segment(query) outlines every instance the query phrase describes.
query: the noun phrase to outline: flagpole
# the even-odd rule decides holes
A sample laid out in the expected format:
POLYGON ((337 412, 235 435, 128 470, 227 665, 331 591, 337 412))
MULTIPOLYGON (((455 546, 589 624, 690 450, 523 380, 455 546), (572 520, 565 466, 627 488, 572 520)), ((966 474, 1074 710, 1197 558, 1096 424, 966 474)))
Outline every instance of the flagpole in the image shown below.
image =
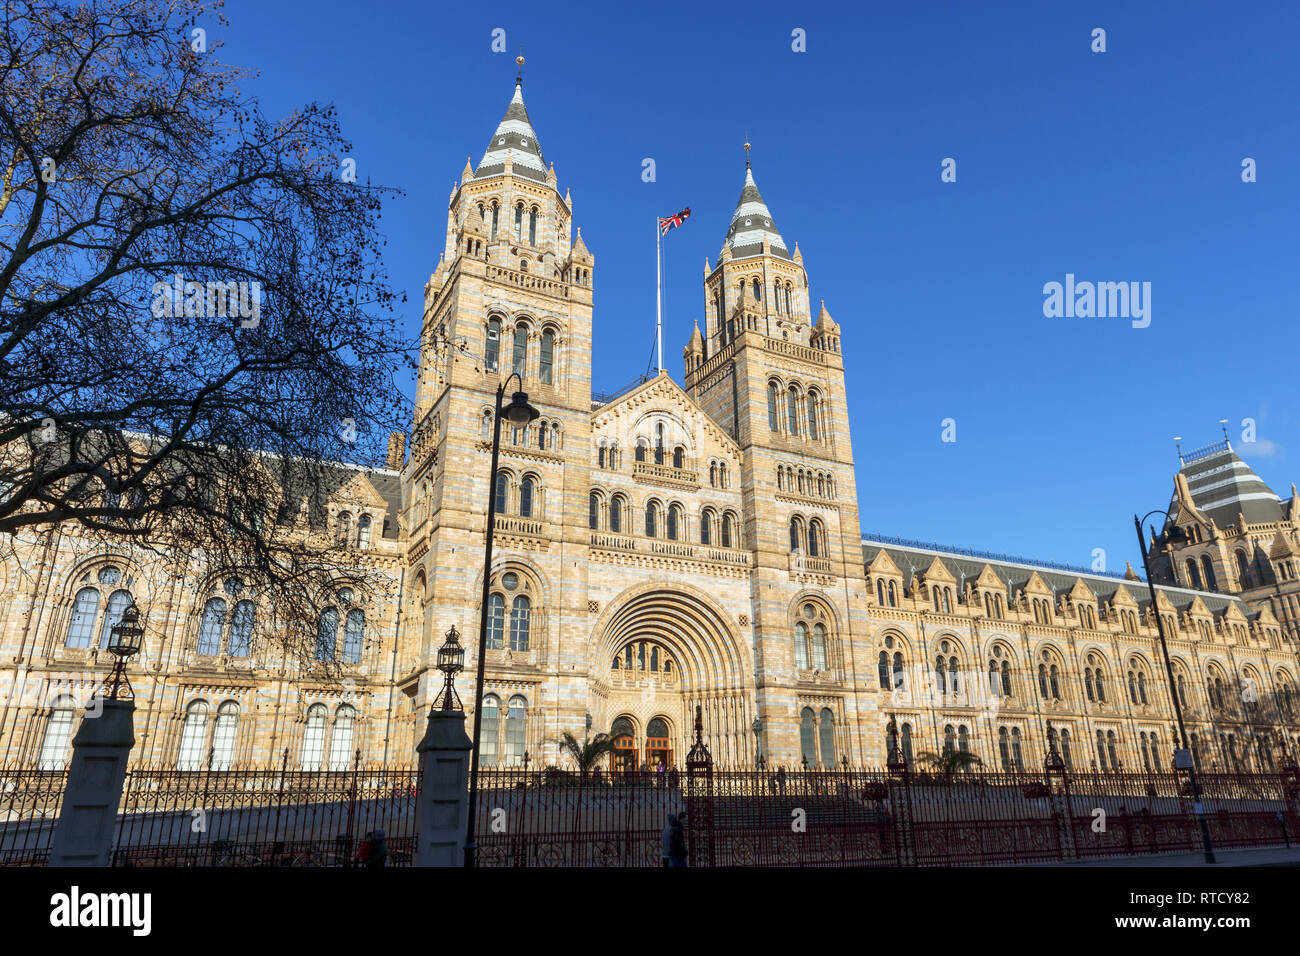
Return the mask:
POLYGON ((656 249, 657 253, 656 270, 657 287, 656 294, 657 319, 656 323, 657 369, 660 374, 663 370, 662 345, 662 263, 661 242, 663 231, 656 216, 656 249))

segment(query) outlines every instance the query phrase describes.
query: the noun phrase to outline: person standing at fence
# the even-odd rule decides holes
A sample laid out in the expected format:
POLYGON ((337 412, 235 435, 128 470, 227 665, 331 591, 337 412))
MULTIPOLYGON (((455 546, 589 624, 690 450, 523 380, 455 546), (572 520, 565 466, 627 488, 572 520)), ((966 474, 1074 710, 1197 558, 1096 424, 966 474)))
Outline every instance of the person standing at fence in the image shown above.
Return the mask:
POLYGON ((357 866, 364 866, 369 865, 369 861, 372 853, 372 843, 374 835, 373 831, 367 833, 361 842, 357 852, 352 861, 352 865, 357 866))
POLYGON ((661 862, 663 867, 669 867, 672 850, 672 833, 674 824, 677 820, 676 814, 670 811, 667 815, 667 822, 661 834, 661 862))
POLYGON ((668 841, 669 858, 668 865, 672 867, 684 867, 688 866, 687 853, 687 848, 684 831, 685 811, 675 816, 670 814, 669 836, 668 841))

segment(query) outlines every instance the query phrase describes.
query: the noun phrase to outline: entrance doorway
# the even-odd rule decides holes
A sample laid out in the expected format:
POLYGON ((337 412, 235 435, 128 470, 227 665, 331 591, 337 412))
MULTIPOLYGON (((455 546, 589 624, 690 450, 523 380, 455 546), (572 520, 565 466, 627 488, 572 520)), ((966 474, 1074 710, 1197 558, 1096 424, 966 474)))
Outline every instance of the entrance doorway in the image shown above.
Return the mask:
POLYGON ((620 717, 614 721, 611 730, 611 735, 614 739, 614 749, 611 755, 611 769, 616 773, 633 771, 637 769, 637 755, 634 736, 634 729, 630 720, 625 717, 620 717))
POLYGON ((651 769, 656 769, 662 763, 665 769, 671 769, 673 765, 673 752, 670 746, 670 734, 667 722, 662 718, 656 717, 647 725, 645 755, 646 753, 646 765, 651 769))

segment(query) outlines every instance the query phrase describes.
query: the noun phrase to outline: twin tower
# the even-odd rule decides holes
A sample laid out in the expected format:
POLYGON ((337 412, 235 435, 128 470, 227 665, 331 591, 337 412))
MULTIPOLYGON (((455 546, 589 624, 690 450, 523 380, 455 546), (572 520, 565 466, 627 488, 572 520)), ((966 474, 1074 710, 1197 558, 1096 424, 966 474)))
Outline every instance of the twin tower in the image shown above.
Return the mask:
POLYGON ((813 316, 802 254, 784 241, 749 169, 716 265, 704 265, 705 320, 684 349, 684 388, 663 374, 610 399, 592 399, 593 256, 574 224, 573 200, 545 159, 517 81, 509 106, 476 167, 468 161, 449 201, 444 252, 425 289, 422 350, 409 457, 402 471, 408 592, 399 639, 400 687, 417 709, 437 695, 436 650, 448 626, 476 635, 481 607, 483 544, 488 501, 497 512, 496 555, 489 582, 485 760, 557 763, 560 732, 582 733, 588 713, 594 730, 616 734, 622 764, 684 760, 695 706, 703 710, 706 740, 721 763, 749 764, 760 748, 770 761, 794 764, 812 732, 822 764, 862 758, 866 715, 876 736, 874 695, 854 675, 870 673, 863 563, 838 326, 823 307, 813 316), (496 388, 514 374, 542 416, 528 427, 503 430, 499 480, 489 489, 491 424, 496 388))

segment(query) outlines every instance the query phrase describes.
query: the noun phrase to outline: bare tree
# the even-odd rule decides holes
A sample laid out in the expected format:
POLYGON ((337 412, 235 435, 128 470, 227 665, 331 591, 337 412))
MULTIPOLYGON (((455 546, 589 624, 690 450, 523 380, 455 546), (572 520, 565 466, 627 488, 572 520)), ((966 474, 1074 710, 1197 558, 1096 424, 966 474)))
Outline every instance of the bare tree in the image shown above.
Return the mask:
POLYGON ((331 107, 312 104, 274 122, 239 88, 249 74, 218 62, 214 34, 228 25, 216 6, 195 0, 100 0, 80 4, 6 1, 0 61, 0 535, 70 528, 220 567, 247 569, 276 592, 280 615, 310 642, 310 606, 340 575, 318 526, 326 496, 342 482, 332 460, 378 463, 388 430, 409 420, 394 371, 409 360, 393 311, 396 303, 382 270, 378 221, 386 191, 360 181, 331 107))

